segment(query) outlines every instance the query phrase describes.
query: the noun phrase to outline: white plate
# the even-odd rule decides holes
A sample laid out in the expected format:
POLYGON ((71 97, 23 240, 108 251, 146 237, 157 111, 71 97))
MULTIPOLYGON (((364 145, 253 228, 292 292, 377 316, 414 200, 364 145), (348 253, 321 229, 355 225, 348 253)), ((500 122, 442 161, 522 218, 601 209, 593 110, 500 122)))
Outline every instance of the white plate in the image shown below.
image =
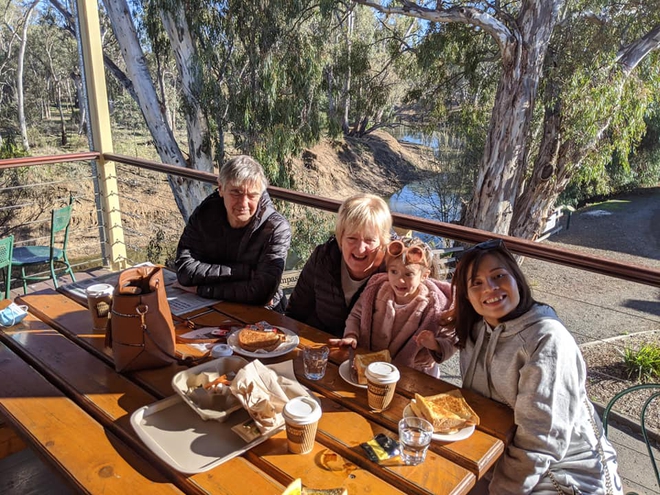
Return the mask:
POLYGON ((356 387, 366 389, 368 385, 359 383, 351 381, 350 374, 350 365, 349 360, 345 360, 339 367, 339 373, 342 379, 348 383, 356 387))
MULTIPOLYGON (((475 426, 471 425, 464 428, 455 433, 451 434, 434 433, 432 437, 434 440, 446 442, 452 442, 466 439, 470 437, 475 430, 475 426)), ((403 416, 405 417, 416 416, 413 411, 409 404, 403 409, 403 416)))
POLYGON ((281 356, 296 348, 299 343, 299 338, 296 333, 288 329, 278 326, 275 327, 279 329, 284 333, 285 339, 278 347, 271 351, 264 351, 260 350, 252 352, 242 349, 238 343, 238 333, 240 329, 233 331, 227 338, 227 343, 235 353, 248 357, 259 358, 267 358, 281 356))

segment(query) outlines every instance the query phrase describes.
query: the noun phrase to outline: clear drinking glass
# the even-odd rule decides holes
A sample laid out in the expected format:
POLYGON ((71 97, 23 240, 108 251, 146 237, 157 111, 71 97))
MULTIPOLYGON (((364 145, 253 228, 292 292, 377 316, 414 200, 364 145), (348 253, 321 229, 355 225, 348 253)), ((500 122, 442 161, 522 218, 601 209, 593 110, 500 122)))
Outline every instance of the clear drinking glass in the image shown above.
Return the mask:
POLYGON ((421 418, 410 416, 412 417, 406 417, 400 420, 398 425, 399 435, 399 440, 401 447, 401 458, 403 462, 408 465, 417 465, 424 461, 428 447, 432 439, 433 431, 433 426, 426 420, 421 418))
POLYGON ((307 346, 303 348, 303 360, 305 377, 312 380, 318 380, 324 377, 328 360, 329 352, 329 347, 325 345, 315 345, 311 346, 307 346))

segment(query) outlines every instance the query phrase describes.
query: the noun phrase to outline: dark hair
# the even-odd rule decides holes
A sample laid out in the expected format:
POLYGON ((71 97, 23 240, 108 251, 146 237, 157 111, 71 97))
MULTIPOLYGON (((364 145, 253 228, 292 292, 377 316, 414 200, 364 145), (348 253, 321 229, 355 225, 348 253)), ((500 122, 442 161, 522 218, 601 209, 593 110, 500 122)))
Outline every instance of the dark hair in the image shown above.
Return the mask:
POLYGON ((474 309, 468 298, 468 276, 478 270, 483 258, 488 255, 496 256, 516 280, 520 297, 520 301, 517 307, 503 318, 502 321, 507 321, 515 318, 527 312, 536 302, 532 297, 531 290, 521 270, 512 254, 507 250, 503 242, 488 241, 477 245, 465 251, 457 265, 452 281, 452 289, 454 300, 452 307, 441 316, 441 324, 455 329, 458 340, 458 348, 464 348, 470 332, 476 322, 483 318, 474 309))

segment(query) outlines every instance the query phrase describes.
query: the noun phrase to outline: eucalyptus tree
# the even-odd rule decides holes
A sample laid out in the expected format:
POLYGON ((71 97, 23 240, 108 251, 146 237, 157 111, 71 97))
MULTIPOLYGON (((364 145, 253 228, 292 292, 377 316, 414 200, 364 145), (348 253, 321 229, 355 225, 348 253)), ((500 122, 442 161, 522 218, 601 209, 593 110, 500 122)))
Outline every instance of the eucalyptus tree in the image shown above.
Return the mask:
POLYGON ((379 128, 392 126, 397 118, 397 109, 402 109, 401 102, 407 82, 400 74, 405 73, 412 57, 411 50, 411 41, 420 29, 415 19, 380 19, 374 16, 371 10, 352 4, 345 5, 337 3, 333 12, 334 26, 331 37, 325 48, 329 62, 324 69, 324 88, 327 94, 329 131, 334 136, 340 128, 345 136, 362 136, 379 128))
POLYGON ((206 16, 199 16, 200 52, 210 70, 212 93, 207 91, 209 107, 213 109, 216 128, 230 133, 235 147, 258 158, 274 183, 285 186, 291 182, 286 164, 289 158, 320 137, 322 122, 322 96, 320 88, 324 58, 323 49, 327 39, 327 25, 316 4, 308 0, 289 1, 283 0, 263 3, 253 2, 224 2, 214 3, 215 8, 206 9, 206 16))
POLYGON ((660 45, 660 1, 642 2, 571 4, 556 28, 546 57, 541 102, 542 117, 535 149, 529 160, 532 165, 525 178, 525 185, 518 198, 511 227, 511 234, 522 237, 535 237, 549 209, 576 174, 605 175, 607 164, 614 160, 619 167, 627 167, 629 154, 643 136, 648 106, 658 101, 660 58, 657 50, 660 45))
POLYGON ((48 107, 52 101, 57 109, 59 117, 60 137, 60 145, 67 146, 68 137, 65 112, 65 104, 72 110, 73 106, 73 95, 70 95, 68 89, 72 84, 71 76, 78 68, 78 54, 76 48, 75 41, 59 28, 52 17, 53 12, 48 10, 42 11, 31 27, 28 46, 29 52, 29 58, 31 98, 34 103, 41 100, 41 106, 48 107), (42 95, 38 88, 45 82, 47 89, 42 95))
POLYGON ((613 3, 604 1, 522 0, 494 6, 486 2, 431 2, 357 0, 381 13, 417 17, 431 22, 432 30, 449 32, 449 25, 465 24, 473 36, 489 43, 498 63, 498 81, 492 104, 482 157, 471 200, 464 214, 464 224, 494 232, 533 237, 539 229, 548 208, 589 153, 602 148, 602 139, 613 122, 621 123, 617 132, 627 134, 629 144, 639 131, 634 131, 643 107, 631 100, 633 71, 657 48, 658 1, 613 3), (600 22, 617 43, 602 44, 597 38, 587 36, 588 45, 572 44, 575 53, 582 49, 582 63, 562 63, 567 41, 578 33, 587 32, 591 22, 600 22), (543 102, 546 110, 534 128, 538 88, 545 69, 548 73, 555 67, 554 76, 543 87, 543 102), (571 104, 561 105, 562 94, 571 104), (552 39, 552 51, 547 53, 552 39))

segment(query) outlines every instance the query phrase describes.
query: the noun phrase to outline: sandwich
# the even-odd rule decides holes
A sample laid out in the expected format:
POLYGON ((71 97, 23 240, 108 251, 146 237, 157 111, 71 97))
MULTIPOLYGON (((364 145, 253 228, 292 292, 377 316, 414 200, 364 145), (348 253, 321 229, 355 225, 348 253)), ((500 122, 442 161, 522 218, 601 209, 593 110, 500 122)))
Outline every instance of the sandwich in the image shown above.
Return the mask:
POLYGON ((449 392, 427 397, 416 394, 410 405, 412 410, 415 415, 427 420, 433 425, 435 433, 450 434, 455 433, 468 426, 478 425, 480 420, 478 416, 465 400, 458 389, 449 392))
POLYGON ((279 346, 282 341, 283 335, 275 330, 263 330, 251 328, 242 328, 238 334, 238 343, 241 348, 247 351, 254 352, 260 350, 270 352, 279 346))
POLYGON ((391 356, 389 350, 385 349, 380 351, 370 353, 355 355, 354 364, 358 378, 358 383, 365 385, 367 384, 367 380, 365 376, 365 372, 368 365, 374 362, 391 362, 391 356))

